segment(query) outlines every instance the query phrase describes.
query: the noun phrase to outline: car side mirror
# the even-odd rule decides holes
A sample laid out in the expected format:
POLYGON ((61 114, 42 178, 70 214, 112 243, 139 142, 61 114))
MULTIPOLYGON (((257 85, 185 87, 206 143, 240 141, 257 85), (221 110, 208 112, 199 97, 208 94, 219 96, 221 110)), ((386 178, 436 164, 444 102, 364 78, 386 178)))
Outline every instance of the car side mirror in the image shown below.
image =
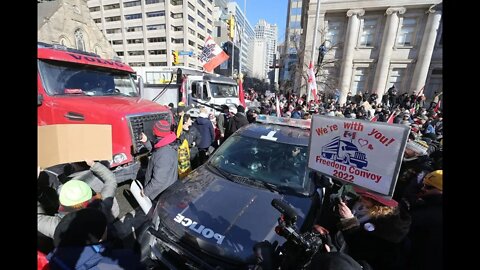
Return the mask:
POLYGON ((143 78, 139 75, 137 75, 138 81, 138 86, 139 96, 142 97, 143 93, 144 85, 143 78))
POLYGON ((317 172, 314 172, 314 182, 315 186, 320 187, 330 188, 333 187, 334 184, 332 178, 328 176, 321 174, 317 172))
POLYGON ((37 97, 37 104, 38 106, 42 105, 43 101, 43 95, 42 94, 38 94, 37 97))

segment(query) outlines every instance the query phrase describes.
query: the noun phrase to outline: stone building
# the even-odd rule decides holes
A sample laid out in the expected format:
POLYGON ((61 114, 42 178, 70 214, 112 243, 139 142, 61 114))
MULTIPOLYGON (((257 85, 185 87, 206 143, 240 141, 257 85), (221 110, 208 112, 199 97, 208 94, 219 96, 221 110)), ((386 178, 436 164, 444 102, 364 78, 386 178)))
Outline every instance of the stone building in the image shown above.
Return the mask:
MULTIPOLYGON (((320 13, 314 63, 317 62, 318 46, 325 42, 328 51, 321 66, 317 82, 321 90, 332 91, 336 89, 326 89, 324 83, 329 77, 337 79, 336 87, 341 93, 339 103, 343 104, 349 91, 354 95, 359 92, 368 93, 377 93, 380 100, 385 91, 393 85, 397 88, 399 93, 417 93, 422 90, 428 99, 432 99, 435 91, 442 91, 442 7, 441 0, 394 0, 390 1, 380 0, 363 1, 353 0, 320 0, 320 13)), ((311 57, 317 0, 303 0, 302 19, 302 42, 305 46, 305 52, 299 63, 304 69, 304 75, 311 57)), ((304 76, 296 76, 302 85, 306 85, 304 76)), ((305 93, 307 87, 302 87, 299 92, 305 93)))
POLYGON ((55 1, 38 1, 37 7, 38 11, 37 24, 38 41, 53 44, 61 44, 68 47, 95 53, 106 59, 111 59, 117 55, 102 32, 97 26, 90 15, 89 9, 87 5, 87 0, 57 0, 55 1))

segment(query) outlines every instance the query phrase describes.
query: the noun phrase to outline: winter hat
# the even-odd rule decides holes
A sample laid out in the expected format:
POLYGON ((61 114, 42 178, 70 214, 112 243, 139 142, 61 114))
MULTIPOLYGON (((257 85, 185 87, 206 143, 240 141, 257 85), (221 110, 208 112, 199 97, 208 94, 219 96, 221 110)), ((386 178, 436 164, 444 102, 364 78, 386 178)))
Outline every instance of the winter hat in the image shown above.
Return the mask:
POLYGON ((76 180, 72 179, 64 184, 61 188, 59 196, 59 200, 61 205, 66 206, 71 206, 76 205, 89 200, 92 198, 92 191, 90 187, 84 181, 76 180))
POLYGON ((184 112, 186 111, 186 108, 184 103, 183 102, 179 102, 177 106, 177 113, 184 112))
POLYGON ((443 170, 437 170, 427 174, 424 178, 423 183, 426 185, 432 186, 440 190, 443 190, 443 170))
POLYGON ((375 194, 371 192, 369 192, 365 189, 358 187, 354 187, 354 191, 359 195, 369 198, 385 206, 392 207, 396 207, 398 204, 398 202, 392 199, 389 199, 381 195, 375 194))
POLYGON ((56 227, 53 238, 55 247, 76 246, 83 246, 100 242, 100 240, 105 232, 107 227, 107 220, 105 214, 99 210, 94 208, 85 208, 70 213, 64 216, 56 227))
POLYGON ((158 137, 163 137, 161 138, 168 136, 171 132, 171 128, 169 123, 165 120, 160 120, 156 122, 153 127, 153 131, 154 135, 158 137))
POLYGON ((245 113, 245 109, 242 105, 238 105, 237 107, 237 111, 241 113, 245 113))

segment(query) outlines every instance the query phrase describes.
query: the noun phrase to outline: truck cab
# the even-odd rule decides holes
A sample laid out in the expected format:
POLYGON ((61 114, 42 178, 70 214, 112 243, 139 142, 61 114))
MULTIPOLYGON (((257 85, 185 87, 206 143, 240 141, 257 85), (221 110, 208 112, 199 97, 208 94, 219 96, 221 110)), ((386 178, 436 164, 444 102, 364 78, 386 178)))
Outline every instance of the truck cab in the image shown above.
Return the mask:
POLYGON ((207 73, 200 70, 186 67, 161 68, 139 67, 134 67, 137 72, 146 78, 145 90, 142 94, 142 97, 162 104, 167 104, 171 103, 176 104, 183 99, 182 88, 182 83, 186 95, 185 100, 187 106, 193 107, 187 112, 193 117, 198 117, 198 106, 203 105, 210 108, 211 111, 218 115, 220 106, 224 104, 231 104, 240 105, 238 85, 234 79, 220 75, 207 73))
POLYGON ((71 124, 106 124, 112 126, 112 158, 109 162, 111 168, 114 172, 119 183, 136 177, 140 165, 138 158, 147 152, 140 141, 139 135, 143 132, 153 140, 152 127, 154 122, 163 118, 172 123, 172 116, 168 107, 141 98, 139 91, 135 82, 136 72, 127 65, 118 61, 103 59, 94 54, 59 46, 38 42, 38 84, 38 125, 71 124))

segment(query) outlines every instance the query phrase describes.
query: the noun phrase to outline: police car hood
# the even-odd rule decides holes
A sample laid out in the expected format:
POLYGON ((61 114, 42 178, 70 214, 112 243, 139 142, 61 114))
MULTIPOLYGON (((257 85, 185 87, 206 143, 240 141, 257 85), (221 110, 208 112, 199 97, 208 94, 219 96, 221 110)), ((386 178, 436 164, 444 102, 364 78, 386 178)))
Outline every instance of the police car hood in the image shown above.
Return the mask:
POLYGON ((277 240, 281 245, 285 240, 274 232, 280 213, 271 204, 272 199, 281 199, 286 201, 294 207, 298 215, 297 227, 302 225, 312 202, 311 198, 283 195, 264 189, 230 181, 210 171, 205 165, 192 172, 185 180, 178 181, 161 195, 158 202, 156 212, 159 216, 160 226, 170 234, 175 236, 173 240, 185 247, 194 250, 198 250, 211 257, 219 257, 232 263, 239 264, 249 264, 253 262, 253 244, 266 240, 272 243, 277 240))

